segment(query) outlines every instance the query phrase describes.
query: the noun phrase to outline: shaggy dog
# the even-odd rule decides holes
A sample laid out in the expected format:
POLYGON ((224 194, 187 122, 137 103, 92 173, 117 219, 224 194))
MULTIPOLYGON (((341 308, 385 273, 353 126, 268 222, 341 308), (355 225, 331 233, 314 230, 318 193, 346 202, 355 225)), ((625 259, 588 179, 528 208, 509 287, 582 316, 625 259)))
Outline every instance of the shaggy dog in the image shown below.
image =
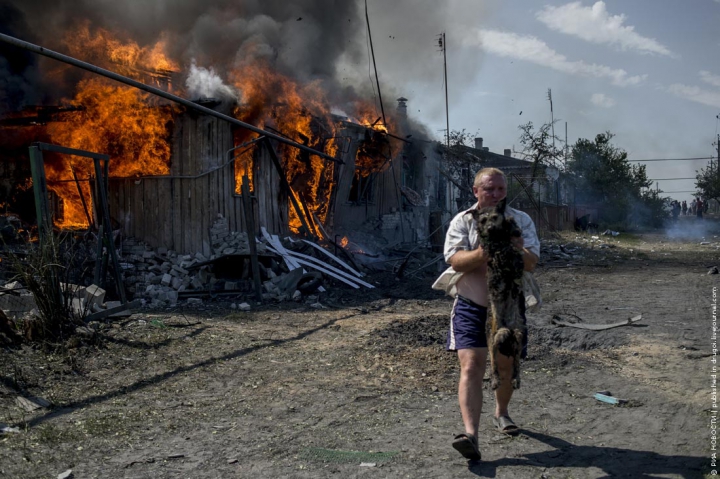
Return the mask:
POLYGON ((488 267, 489 305, 488 318, 486 325, 486 332, 491 364, 491 387, 494 391, 501 384, 495 357, 499 354, 514 358, 512 378, 513 389, 518 389, 520 385, 520 360, 523 338, 526 333, 526 325, 520 313, 520 303, 523 299, 522 294, 522 279, 524 267, 522 255, 511 243, 512 238, 521 236, 521 232, 513 218, 505 214, 506 200, 502 200, 496 207, 489 207, 473 210, 472 214, 476 221, 480 245, 489 256, 488 267))

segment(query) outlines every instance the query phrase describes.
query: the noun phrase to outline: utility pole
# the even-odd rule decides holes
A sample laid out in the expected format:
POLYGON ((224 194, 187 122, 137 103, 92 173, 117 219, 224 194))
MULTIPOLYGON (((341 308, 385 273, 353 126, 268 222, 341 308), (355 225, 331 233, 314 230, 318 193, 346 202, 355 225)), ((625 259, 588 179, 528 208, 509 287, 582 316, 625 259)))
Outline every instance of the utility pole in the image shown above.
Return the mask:
POLYGON ((564 165, 564 169, 567 170, 567 164, 569 148, 568 141, 568 124, 566 120, 565 125, 565 146, 564 165))
POLYGON ((715 145, 717 148, 716 166, 717 166, 716 172, 718 177, 720 178, 720 134, 718 134, 715 145))
POLYGON ((449 151, 450 145, 450 138, 449 115, 448 88, 447 71, 447 66, 446 49, 447 45, 445 32, 442 32, 439 37, 438 43, 441 50, 443 54, 444 64, 444 78, 445 92, 446 114, 446 144, 449 151))
POLYGON ((550 88, 548 88, 548 99, 550 103, 551 119, 552 142, 553 146, 553 150, 555 150, 555 142, 554 121, 554 113, 553 108, 552 93, 550 88))

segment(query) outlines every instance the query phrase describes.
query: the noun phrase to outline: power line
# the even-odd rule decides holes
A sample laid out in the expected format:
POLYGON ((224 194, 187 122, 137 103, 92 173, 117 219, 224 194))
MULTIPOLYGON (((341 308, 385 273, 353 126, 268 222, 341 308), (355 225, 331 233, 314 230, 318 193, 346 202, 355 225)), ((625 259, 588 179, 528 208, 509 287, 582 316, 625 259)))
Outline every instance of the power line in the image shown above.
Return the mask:
POLYGON ((695 180, 698 178, 694 177, 690 177, 692 178, 652 178, 647 180, 652 181, 665 181, 684 180, 695 180))
POLYGON ((683 161, 706 160, 711 160, 716 158, 712 157, 707 157, 685 158, 663 159, 652 159, 632 160, 628 160, 628 162, 643 162, 666 161, 683 161))

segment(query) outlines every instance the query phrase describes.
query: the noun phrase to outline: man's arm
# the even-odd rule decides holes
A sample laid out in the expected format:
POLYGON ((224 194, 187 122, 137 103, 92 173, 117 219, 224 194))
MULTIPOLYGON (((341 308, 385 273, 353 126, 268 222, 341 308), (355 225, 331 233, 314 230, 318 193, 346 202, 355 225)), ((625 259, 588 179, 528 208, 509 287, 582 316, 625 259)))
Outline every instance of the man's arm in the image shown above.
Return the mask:
POLYGON ((526 248, 524 246, 524 237, 517 237, 512 239, 512 243, 514 247, 523 253, 524 271, 533 272, 537 263, 539 259, 538 256, 531 252, 526 248))
POLYGON ((478 247, 477 249, 468 251, 464 250, 457 251, 453 256, 449 258, 448 262, 455 271, 461 273, 465 273, 476 269, 487 263, 488 257, 482 247, 478 247))
POLYGON ((533 272, 539 260, 539 259, 535 254, 524 248, 523 249, 523 253, 524 271, 533 272))

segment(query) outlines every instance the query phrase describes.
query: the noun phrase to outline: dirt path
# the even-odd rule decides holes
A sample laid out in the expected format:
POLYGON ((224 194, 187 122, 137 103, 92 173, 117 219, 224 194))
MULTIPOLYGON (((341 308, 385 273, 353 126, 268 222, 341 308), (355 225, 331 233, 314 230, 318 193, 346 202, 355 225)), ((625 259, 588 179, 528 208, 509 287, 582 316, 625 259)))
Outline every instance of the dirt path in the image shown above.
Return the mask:
MULTIPOLYGON (((523 386, 512 399, 512 415, 524 432, 512 439, 493 432, 487 412, 481 418, 482 463, 469 466, 449 445, 461 426, 455 391, 458 372, 455 357, 442 350, 451 301, 428 290, 431 277, 398 283, 389 280, 375 292, 357 298, 349 294, 326 301, 334 306, 319 311, 302 304, 274 306, 247 313, 232 313, 227 304, 133 316, 101 331, 102 342, 50 355, 28 348, 0 351, 0 422, 23 427, 23 433, 0 436, 0 477, 52 477, 71 468, 77 477, 149 478, 290 477, 494 477, 501 478, 700 477, 709 472, 710 312, 711 290, 719 277, 705 275, 707 265, 718 259, 716 249, 699 249, 694 242, 674 242, 667 249, 650 237, 645 244, 619 245, 608 261, 588 261, 603 266, 542 267, 537 275, 547 301, 542 313, 530 316, 531 348, 523 369, 523 386), (606 323, 629 317, 634 310, 644 315, 640 325, 596 332, 552 326, 552 314, 572 312, 588 323, 606 323), (51 400, 54 408, 25 414, 15 403, 16 389, 51 400), (591 396, 602 389, 631 401, 628 407, 614 407, 597 401, 591 396)), ((492 400, 486 389, 485 410, 492 411, 492 400)))

